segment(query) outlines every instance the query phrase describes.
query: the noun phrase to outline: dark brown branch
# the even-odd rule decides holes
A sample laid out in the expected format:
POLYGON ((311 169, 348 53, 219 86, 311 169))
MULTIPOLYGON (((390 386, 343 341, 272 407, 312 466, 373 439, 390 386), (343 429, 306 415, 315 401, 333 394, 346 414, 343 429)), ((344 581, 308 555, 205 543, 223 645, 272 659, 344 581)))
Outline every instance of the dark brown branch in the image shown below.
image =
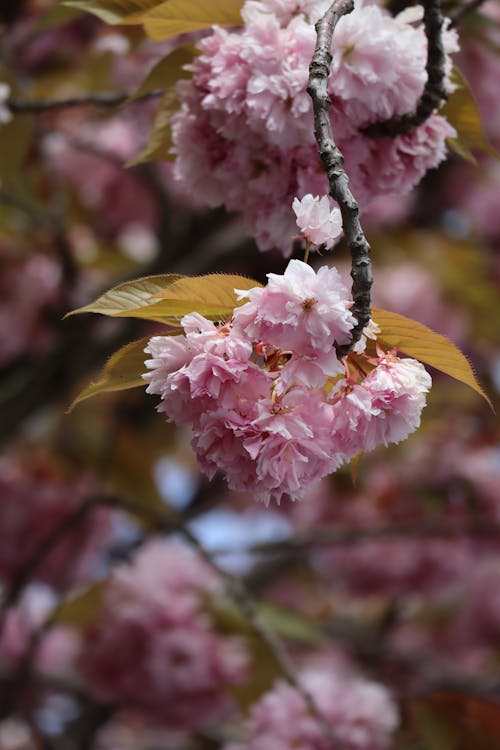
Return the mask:
POLYGON ((80 94, 62 99, 54 99, 25 101, 13 98, 7 100, 6 105, 13 114, 42 114, 49 111, 88 105, 100 107, 113 107, 121 105, 129 101, 132 103, 146 99, 154 98, 163 94, 163 90, 154 90, 134 99, 129 98, 134 95, 134 91, 93 93, 80 94))
POLYGON ((427 80, 422 94, 414 112, 392 118, 384 122, 375 123, 362 130, 366 135, 384 137, 394 137, 398 135, 408 135, 416 128, 423 124, 441 105, 448 98, 445 83, 445 54, 442 37, 442 29, 445 21, 441 13, 440 0, 422 0, 424 11, 424 25, 428 48, 426 68, 427 74, 427 80))
POLYGON ((3 598, 0 616, 0 636, 2 632, 8 608, 15 605, 22 590, 36 570, 55 546, 70 532, 81 523, 88 513, 96 507, 99 499, 91 498, 78 506, 75 511, 67 516, 44 537, 25 561, 14 576, 3 598))
POLYGON ((485 0, 470 0, 470 2, 466 2, 460 10, 456 14, 452 19, 449 28, 455 28, 460 25, 465 18, 472 13, 480 8, 480 6, 484 4, 485 0))
POLYGON ((222 547, 213 551, 213 555, 217 557, 238 552, 253 554, 301 554, 309 548, 316 550, 325 547, 343 547, 389 539, 414 539, 418 540, 439 539, 443 540, 465 538, 500 539, 500 525, 485 521, 474 520, 454 523, 447 522, 435 523, 393 524, 367 528, 319 528, 311 529, 282 540, 254 544, 241 548, 222 547))
POLYGON ((372 283, 371 265, 369 256, 371 249, 362 229, 359 219, 359 207, 349 188, 349 181, 343 166, 343 156, 335 144, 329 114, 331 103, 327 88, 328 78, 332 59, 331 50, 333 32, 338 21, 343 15, 352 12, 354 5, 353 0, 336 0, 316 25, 317 39, 315 51, 310 65, 308 91, 313 103, 314 113, 314 130, 319 149, 319 153, 329 180, 330 194, 338 204, 342 215, 344 232, 351 252, 352 266, 351 275, 353 280, 352 293, 354 303, 351 311, 358 322, 352 330, 351 342, 337 348, 338 357, 345 357, 352 347, 360 338, 363 330, 370 320, 371 314, 370 306, 371 302, 370 290, 372 283))

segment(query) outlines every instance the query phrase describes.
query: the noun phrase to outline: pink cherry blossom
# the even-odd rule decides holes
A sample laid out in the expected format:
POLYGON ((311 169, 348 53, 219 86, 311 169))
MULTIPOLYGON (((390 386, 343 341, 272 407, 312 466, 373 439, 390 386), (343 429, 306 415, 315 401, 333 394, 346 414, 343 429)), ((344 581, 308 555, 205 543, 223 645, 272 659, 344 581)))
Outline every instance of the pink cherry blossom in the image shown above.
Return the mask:
POLYGON ((360 127, 376 120, 381 120, 412 111, 426 81, 426 37, 421 25, 417 27, 390 17, 382 8, 375 5, 357 5, 352 13, 345 15, 339 20, 335 32, 333 51, 331 90, 342 99, 344 109, 349 118, 360 127), (408 55, 409 48, 412 54, 408 55))
POLYGON ((272 14, 279 22, 281 27, 286 27, 294 16, 301 15, 306 15, 311 23, 315 23, 326 11, 329 6, 329 0, 247 0, 242 10, 242 17, 247 25, 263 14, 272 14))
POLYGON ((182 318, 186 336, 168 337, 159 336, 151 339, 146 350, 154 358, 145 362, 153 371, 144 377, 151 382, 146 392, 163 396, 159 408, 178 424, 196 424, 198 417, 205 412, 217 408, 222 404, 228 409, 234 401, 238 401, 237 408, 243 412, 258 398, 267 392, 269 376, 250 360, 253 350, 250 342, 236 331, 218 327, 196 313, 182 318), (236 393, 245 392, 246 398, 238 398, 236 393))
MULTIPOLYGON (((354 319, 348 294, 335 268, 322 267, 316 272, 304 262, 292 259, 283 275, 268 274, 268 285, 235 292, 239 298, 250 300, 234 310, 231 321, 217 325, 194 313, 183 318, 184 336, 158 336, 151 339, 145 350, 153 357, 146 361, 148 392, 162 397, 158 409, 176 423, 192 426, 193 444, 201 470, 210 478, 222 470, 230 489, 249 492, 266 504, 286 497, 293 501, 302 498, 319 479, 334 471, 361 451, 370 451, 379 443, 399 442, 417 427, 431 379, 419 363, 389 355, 379 356, 374 370, 359 382, 337 358, 334 345, 348 341, 354 319)), ((373 324, 366 327, 366 336, 376 337, 378 329, 373 324)), ((357 348, 358 356, 363 356, 364 342, 357 348)))
POLYGON ((332 425, 337 446, 347 458, 353 459, 359 452, 369 450, 367 446, 366 437, 368 426, 373 418, 374 412, 370 393, 362 385, 352 387, 344 380, 340 380, 330 397, 333 401, 332 416, 332 425))
POLYGON ((268 285, 263 288, 256 288, 238 293, 240 299, 248 297, 250 301, 234 311, 234 328, 242 331, 250 338, 284 350, 291 350, 299 355, 307 357, 330 352, 334 345, 348 342, 355 319, 349 311, 348 293, 336 269, 322 266, 316 274, 311 267, 299 260, 291 260, 288 265, 284 275, 268 274, 268 285))
POLYGON ((371 397, 371 408, 375 418, 369 421, 365 440, 366 450, 372 450, 378 442, 385 445, 402 441, 420 425, 420 416, 426 400, 426 395, 432 384, 431 378, 421 363, 409 358, 401 359, 389 356, 382 357, 376 368, 368 375, 360 386, 368 391, 371 397))
MULTIPOLYGON (((310 669, 301 676, 301 681, 330 725, 333 733, 341 746, 347 750, 383 750, 389 747, 391 735, 398 725, 397 709, 389 693, 382 685, 330 669, 310 669)), ((304 700, 296 689, 280 681, 253 706, 246 727, 247 738, 244 742, 227 745, 224 750, 260 750, 266 748, 313 750, 328 750, 333 743, 315 718, 308 712, 304 700)))
POLYGON ((310 194, 306 194, 301 200, 295 198, 292 205, 294 211, 296 215, 296 220, 297 224, 305 238, 314 245, 320 245, 325 244, 329 249, 333 246, 335 240, 340 234, 342 230, 342 221, 340 211, 338 208, 331 209, 328 196, 314 197, 310 194))
MULTIPOLYGON (((329 4, 301 0, 290 4, 279 0, 247 0, 242 9, 243 28, 233 31, 217 28, 198 44, 202 53, 194 60, 192 81, 181 81, 177 89, 181 107, 171 120, 175 157, 174 174, 181 187, 201 205, 223 205, 242 214, 247 231, 255 237, 262 251, 276 247, 289 256, 295 231, 292 213, 286 210, 296 196, 326 195, 328 186, 313 134, 311 103, 307 93, 308 68, 316 41, 314 23, 329 4)), ((426 80, 426 38, 421 24, 414 26, 415 18, 406 12, 393 19, 387 11, 375 5, 363 4, 339 21, 331 49, 334 57, 328 89, 333 103, 330 114, 336 141, 343 154, 353 193, 364 209, 381 194, 406 194, 430 168, 437 166, 446 156, 446 139, 455 132, 443 117, 436 115, 410 135, 393 139, 371 138, 360 132, 360 127, 414 109, 426 80)), ((456 49, 456 33, 445 31, 446 67, 450 69, 449 53, 456 49)))
POLYGON ((96 622, 85 630, 79 668, 89 691, 101 700, 116 701, 145 715, 170 728, 196 729, 220 716, 227 703, 223 689, 244 679, 246 670, 246 653, 242 642, 235 638, 219 635, 214 629, 205 606, 205 597, 220 595, 222 587, 221 581, 201 559, 179 545, 150 541, 136 556, 132 564, 115 569, 105 583, 103 606, 96 622))
POLYGON ((32 639, 37 633, 40 637, 33 657, 38 672, 45 674, 54 674, 60 677, 72 675, 79 651, 80 640, 77 630, 65 625, 46 626, 56 604, 54 593, 45 586, 35 584, 25 589, 18 605, 5 611, 5 621, 0 639, 0 668, 13 671, 27 655, 32 644, 32 639))
MULTIPOLYGON (((357 171, 359 183, 358 191, 363 202, 367 201, 369 196, 381 192, 404 195, 421 179, 425 172, 436 167, 445 159, 447 150, 446 139, 456 136, 456 131, 443 116, 434 114, 421 126, 408 135, 391 138, 378 138, 366 139, 365 144, 368 148, 368 158, 360 164, 357 171)), ((355 141, 351 140, 348 149, 355 148, 355 141)))

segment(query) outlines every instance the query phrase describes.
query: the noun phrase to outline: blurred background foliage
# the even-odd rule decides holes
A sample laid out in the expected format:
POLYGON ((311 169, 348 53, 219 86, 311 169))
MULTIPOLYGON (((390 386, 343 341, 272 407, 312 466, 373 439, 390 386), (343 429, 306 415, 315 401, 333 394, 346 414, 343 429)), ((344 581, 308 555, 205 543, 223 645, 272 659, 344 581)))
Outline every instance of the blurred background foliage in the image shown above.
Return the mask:
MULTIPOLYGON (((0 122, 0 490, 2 613, 0 648, 0 749, 36 748, 217 748, 229 737, 226 725, 217 724, 206 731, 175 733, 86 692, 79 675, 65 663, 62 676, 53 673, 54 654, 43 672, 35 657, 39 642, 62 626, 82 632, 99 618, 105 577, 154 533, 166 537, 188 527, 223 568, 245 581, 269 630, 281 637, 298 663, 326 654, 342 658, 390 688, 400 707, 401 723, 393 746, 402 750, 487 750, 500 747, 500 445, 497 419, 474 391, 437 374, 420 430, 405 443, 361 458, 354 483, 349 466, 321 483, 315 493, 300 504, 264 509, 247 496, 230 494, 220 477, 209 483, 198 474, 186 432, 164 422, 142 389, 102 396, 65 411, 117 347, 158 331, 156 324, 86 315, 63 320, 64 315, 120 281, 156 273, 200 274, 215 271, 243 274, 264 282, 266 273, 283 271, 285 263, 280 253, 259 253, 237 216, 194 209, 177 191, 168 161, 148 161, 125 167, 139 152, 159 155, 148 140, 159 105, 160 115, 175 105, 171 87, 185 60, 182 53, 173 61, 174 72, 162 62, 174 47, 171 41, 153 43, 139 26, 111 27, 92 15, 47 0, 3 1, 0 11, 0 81, 11 88, 0 122), (132 96, 159 63, 140 97, 132 96), (38 605, 41 590, 51 605, 38 605)), ((389 196, 364 218, 373 249, 375 305, 414 318, 450 338, 465 352, 498 411, 500 387, 498 293, 500 278, 500 164, 493 151, 500 148, 500 6, 493 1, 464 16, 457 65, 469 84, 482 117, 468 122, 468 160, 454 154, 407 198, 389 196)), ((243 712, 281 672, 273 654, 232 602, 205 602, 217 632, 245 638, 252 668, 246 682, 230 691, 243 712)), ((323 262, 334 262, 348 275, 348 252, 342 243, 323 262)), ((155 120, 163 135, 168 128, 164 115, 155 120)), ((448 2, 447 10, 457 13, 462 6, 448 2)))

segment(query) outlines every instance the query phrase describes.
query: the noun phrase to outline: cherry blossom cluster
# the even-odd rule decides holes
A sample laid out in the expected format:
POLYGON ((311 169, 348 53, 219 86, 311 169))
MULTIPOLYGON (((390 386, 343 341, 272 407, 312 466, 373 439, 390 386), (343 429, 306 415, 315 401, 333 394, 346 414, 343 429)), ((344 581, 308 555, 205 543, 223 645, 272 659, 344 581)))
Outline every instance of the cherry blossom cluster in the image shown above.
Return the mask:
POLYGON ((80 670, 89 691, 100 700, 116 702, 139 711, 169 728, 197 729, 217 717, 227 704, 223 689, 245 680, 247 659, 243 643, 238 639, 218 634, 214 629, 206 607, 208 597, 221 595, 221 581, 203 561, 178 544, 151 541, 139 551, 131 565, 115 568, 105 585, 103 606, 97 620, 85 631, 80 660, 80 670))
MULTIPOLYGON (((274 0, 247 0, 242 9, 243 29, 237 30, 214 29, 213 34, 199 42, 200 54, 193 64, 193 79, 177 84, 181 108, 173 119, 173 139, 176 156, 175 176, 189 193, 205 205, 225 204, 228 209, 241 212, 249 233, 256 238, 261 250, 279 247, 286 256, 291 252, 291 238, 296 232, 290 207, 293 197, 307 194, 326 195, 328 184, 313 135, 311 102, 307 93, 308 69, 316 42, 314 23, 330 4, 307 0, 291 3, 274 0)), ((352 13, 341 18, 335 30, 332 49, 333 59, 328 89, 332 99, 331 118, 335 139, 343 155, 354 195, 364 208, 380 195, 407 193, 429 169, 438 165, 446 156, 446 139, 456 132, 441 115, 433 115, 410 135, 387 138, 366 136, 361 130, 372 123, 414 111, 426 81, 426 39, 418 9, 408 9, 394 18, 384 9, 374 4, 358 5, 352 13)), ((457 49, 456 33, 447 30, 444 35, 447 54, 457 49)))
POLYGON ((266 504, 286 496, 293 500, 300 499, 317 480, 332 472, 361 452, 402 440, 417 428, 431 380, 421 363, 380 351, 376 358, 361 354, 365 368, 337 359, 335 347, 348 342, 354 321, 348 293, 336 269, 324 266, 316 272, 303 261, 291 260, 284 275, 268 274, 268 285, 237 293, 248 302, 235 309, 231 321, 219 326, 194 313, 183 317, 184 336, 153 336, 145 351, 153 357, 145 362, 151 371, 144 376, 149 382, 148 392, 162 396, 158 409, 177 424, 193 427, 193 444, 201 469, 211 478, 221 469, 231 489, 249 491, 266 504))
MULTIPOLYGON (((389 746, 391 733, 396 729, 398 722, 397 709, 387 690, 381 685, 350 675, 340 674, 332 670, 310 669, 301 676, 301 682, 311 696, 331 727, 340 747, 346 750, 383 750, 389 746)), ((318 722, 308 711, 303 698, 296 689, 283 682, 278 682, 273 689, 262 697, 252 710, 246 727, 248 738, 245 742, 227 745, 225 750, 259 750, 263 748, 297 748, 311 750, 327 750, 332 747, 332 742, 318 722)))

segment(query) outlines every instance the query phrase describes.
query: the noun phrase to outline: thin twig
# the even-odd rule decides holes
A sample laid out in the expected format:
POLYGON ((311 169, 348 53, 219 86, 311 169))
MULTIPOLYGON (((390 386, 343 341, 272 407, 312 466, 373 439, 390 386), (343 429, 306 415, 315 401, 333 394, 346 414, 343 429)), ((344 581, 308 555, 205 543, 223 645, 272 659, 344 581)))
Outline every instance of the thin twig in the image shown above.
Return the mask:
POLYGON ((464 18, 475 11, 479 9, 479 7, 485 3, 485 0, 470 0, 470 2, 466 2, 460 10, 456 14, 452 19, 449 25, 449 29, 455 28, 460 25, 464 18))
POLYGON ((335 734, 334 729, 317 705, 315 700, 309 691, 304 687, 295 671, 294 663, 290 658, 283 641, 265 624, 260 615, 257 607, 248 589, 243 582, 223 569, 215 562, 214 555, 206 551, 198 539, 184 526, 181 530, 185 537, 199 553, 225 581, 227 593, 238 606, 258 638, 269 648, 277 663, 284 678, 301 696, 310 714, 315 718, 325 735, 332 743, 332 750, 343 750, 339 739, 335 734))
POLYGON ((413 112, 392 118, 386 121, 373 124, 362 130, 366 135, 381 137, 394 137, 398 135, 408 135, 425 122, 441 105, 447 98, 447 94, 445 82, 445 65, 446 59, 442 36, 442 30, 444 23, 444 19, 441 13, 441 0, 422 0, 424 11, 424 27, 427 40, 427 61, 426 65, 427 79, 423 92, 413 112))
POLYGON ((24 100, 13 98, 8 99, 5 104, 13 114, 42 114, 49 111, 83 106, 87 105, 106 108, 118 106, 127 102, 133 103, 147 99, 155 98, 163 94, 164 90, 154 90, 134 99, 131 98, 135 92, 134 91, 91 93, 79 94, 62 99, 24 100))
POLYGON ((97 506, 100 498, 92 497, 81 504, 71 513, 64 518, 60 523, 48 532, 22 564, 14 576, 3 598, 0 616, 0 638, 3 631, 7 610, 15 605, 22 590, 36 570, 55 546, 71 531, 83 521, 87 514, 97 506))
POLYGON ((173 531, 179 531, 188 542, 224 581, 227 594, 240 609, 254 633, 269 649, 278 664, 283 677, 301 696, 311 715, 315 718, 325 735, 332 744, 332 750, 344 750, 331 725, 318 707, 313 697, 301 683, 295 671, 294 665, 281 639, 265 624, 249 591, 242 581, 218 565, 213 554, 207 551, 201 542, 189 529, 181 517, 169 509, 163 510, 140 504, 127 498, 110 497, 103 499, 103 503, 119 508, 147 520, 158 530, 169 533, 173 531))
POLYGON ((331 103, 327 88, 328 78, 332 59, 331 50, 333 33, 337 23, 342 16, 352 11, 354 6, 353 0, 336 0, 316 25, 317 39, 315 51, 310 65, 308 91, 313 103, 314 113, 314 130, 319 149, 320 156, 329 180, 330 194, 338 204, 342 215, 344 232, 350 248, 352 263, 351 275, 353 280, 352 293, 354 303, 351 311, 357 322, 351 333, 351 342, 337 348, 338 357, 345 357, 352 347, 360 338, 363 330, 370 320, 371 314, 370 306, 371 302, 370 290, 372 283, 371 265, 369 256, 371 249, 362 229, 359 219, 359 207, 349 188, 349 180, 343 166, 343 156, 335 144, 329 114, 331 103))
POLYGON ((310 548, 339 547, 350 546, 388 539, 414 539, 418 540, 439 539, 444 540, 465 538, 500 539, 500 525, 486 521, 473 521, 462 523, 446 523, 396 524, 367 528, 314 528, 281 540, 257 543, 243 547, 221 547, 211 551, 214 558, 237 553, 274 555, 281 554, 299 554, 310 548))

